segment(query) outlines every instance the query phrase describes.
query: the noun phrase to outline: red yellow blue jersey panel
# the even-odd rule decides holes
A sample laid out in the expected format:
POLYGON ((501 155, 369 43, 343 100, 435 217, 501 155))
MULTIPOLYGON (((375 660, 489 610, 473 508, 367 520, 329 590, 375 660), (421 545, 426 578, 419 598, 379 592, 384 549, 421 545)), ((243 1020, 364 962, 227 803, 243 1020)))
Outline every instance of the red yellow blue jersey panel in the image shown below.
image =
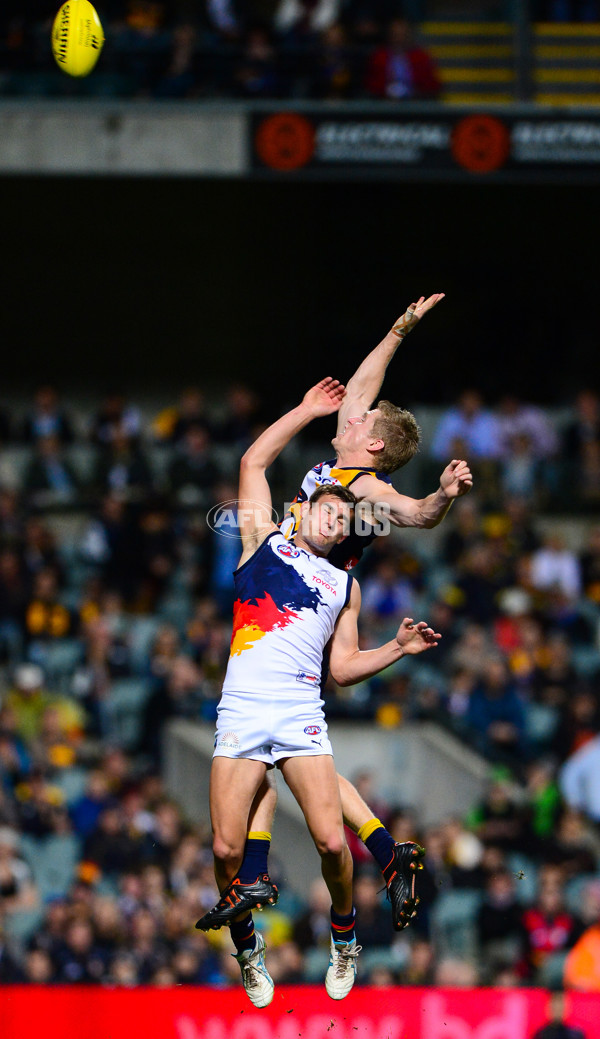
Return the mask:
POLYGON ((222 692, 254 693, 266 698, 281 697, 288 699, 319 699, 324 649, 332 634, 339 614, 349 600, 352 578, 342 573, 322 557, 316 556, 288 541, 278 529, 266 538, 255 554, 234 573, 235 594, 233 628, 229 662, 222 692))

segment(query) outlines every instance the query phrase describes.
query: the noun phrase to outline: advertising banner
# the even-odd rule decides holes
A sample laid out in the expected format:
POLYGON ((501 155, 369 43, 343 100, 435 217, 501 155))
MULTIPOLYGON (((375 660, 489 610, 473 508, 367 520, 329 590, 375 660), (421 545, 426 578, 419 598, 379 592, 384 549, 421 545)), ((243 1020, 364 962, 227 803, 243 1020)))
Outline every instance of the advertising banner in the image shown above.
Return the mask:
MULTIPOLYGON (((278 987, 272 1005, 259 1011, 252 1007, 241 987, 227 990, 196 987, 118 989, 114 990, 91 987, 5 987, 0 990, 0 1015, 2 1039, 94 1039, 131 1039, 140 1035, 153 1039, 530 1039, 537 1028, 547 1020, 548 993, 542 990, 499 989, 453 990, 394 988, 355 988, 343 1002, 333 1002, 321 987, 278 987)), ((569 994, 567 998, 566 1018, 582 1029, 587 1039, 600 1037, 600 995, 569 994)))
POLYGON ((358 178, 426 179, 442 181, 490 181, 524 182, 600 180, 600 115, 539 113, 539 109, 530 115, 491 112, 467 113, 440 108, 439 114, 423 113, 407 106, 402 113, 384 111, 381 106, 371 111, 344 108, 299 110, 251 116, 251 167, 257 175, 282 177, 296 175, 312 179, 331 177, 358 178))

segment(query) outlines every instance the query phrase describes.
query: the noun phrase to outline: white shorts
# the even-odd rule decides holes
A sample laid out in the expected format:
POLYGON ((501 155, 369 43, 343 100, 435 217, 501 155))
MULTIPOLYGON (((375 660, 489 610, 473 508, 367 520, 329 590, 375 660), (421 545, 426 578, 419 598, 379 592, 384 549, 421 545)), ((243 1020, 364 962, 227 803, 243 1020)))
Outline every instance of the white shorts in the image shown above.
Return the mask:
POLYGON ((214 756, 223 756, 233 758, 246 758, 263 761, 272 766, 281 759, 293 756, 334 755, 327 733, 327 725, 320 700, 309 702, 298 700, 279 701, 274 699, 258 698, 250 694, 226 692, 222 697, 218 709, 214 756))

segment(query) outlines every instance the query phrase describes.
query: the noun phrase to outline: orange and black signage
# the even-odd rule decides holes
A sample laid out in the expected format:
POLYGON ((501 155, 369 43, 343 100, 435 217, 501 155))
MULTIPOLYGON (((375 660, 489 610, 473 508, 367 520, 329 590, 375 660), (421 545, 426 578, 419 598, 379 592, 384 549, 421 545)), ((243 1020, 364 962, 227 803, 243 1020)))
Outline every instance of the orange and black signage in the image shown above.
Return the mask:
POLYGON ((600 114, 558 116, 553 113, 526 115, 483 112, 466 114, 441 107, 438 115, 429 108, 425 114, 413 107, 392 111, 379 107, 371 109, 336 108, 295 110, 266 114, 253 113, 250 121, 252 172, 265 177, 318 179, 322 177, 414 179, 445 181, 510 181, 515 182, 588 181, 600 179, 600 114))

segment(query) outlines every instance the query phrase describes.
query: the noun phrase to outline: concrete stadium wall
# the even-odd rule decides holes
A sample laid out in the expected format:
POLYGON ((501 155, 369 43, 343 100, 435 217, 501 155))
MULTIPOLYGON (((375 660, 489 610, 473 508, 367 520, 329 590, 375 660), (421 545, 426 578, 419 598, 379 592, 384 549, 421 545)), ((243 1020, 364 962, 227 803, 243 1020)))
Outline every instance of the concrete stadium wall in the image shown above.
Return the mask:
MULTIPOLYGON (((424 826, 454 814, 464 814, 482 794, 488 770, 483 760, 437 726, 429 723, 418 726, 408 725, 399 730, 383 730, 357 723, 332 722, 329 728, 339 771, 350 778, 360 771, 366 770, 374 772, 376 792, 393 805, 412 806, 424 826)), ((208 781, 213 748, 214 726, 207 724, 195 724, 179 719, 168 724, 165 735, 165 779, 168 792, 179 801, 189 818, 198 821, 208 818, 208 781)), ((293 889, 306 897, 312 880, 319 875, 319 860, 308 835, 301 811, 281 777, 277 775, 279 805, 274 828, 273 850, 282 864, 285 877, 293 889)))

